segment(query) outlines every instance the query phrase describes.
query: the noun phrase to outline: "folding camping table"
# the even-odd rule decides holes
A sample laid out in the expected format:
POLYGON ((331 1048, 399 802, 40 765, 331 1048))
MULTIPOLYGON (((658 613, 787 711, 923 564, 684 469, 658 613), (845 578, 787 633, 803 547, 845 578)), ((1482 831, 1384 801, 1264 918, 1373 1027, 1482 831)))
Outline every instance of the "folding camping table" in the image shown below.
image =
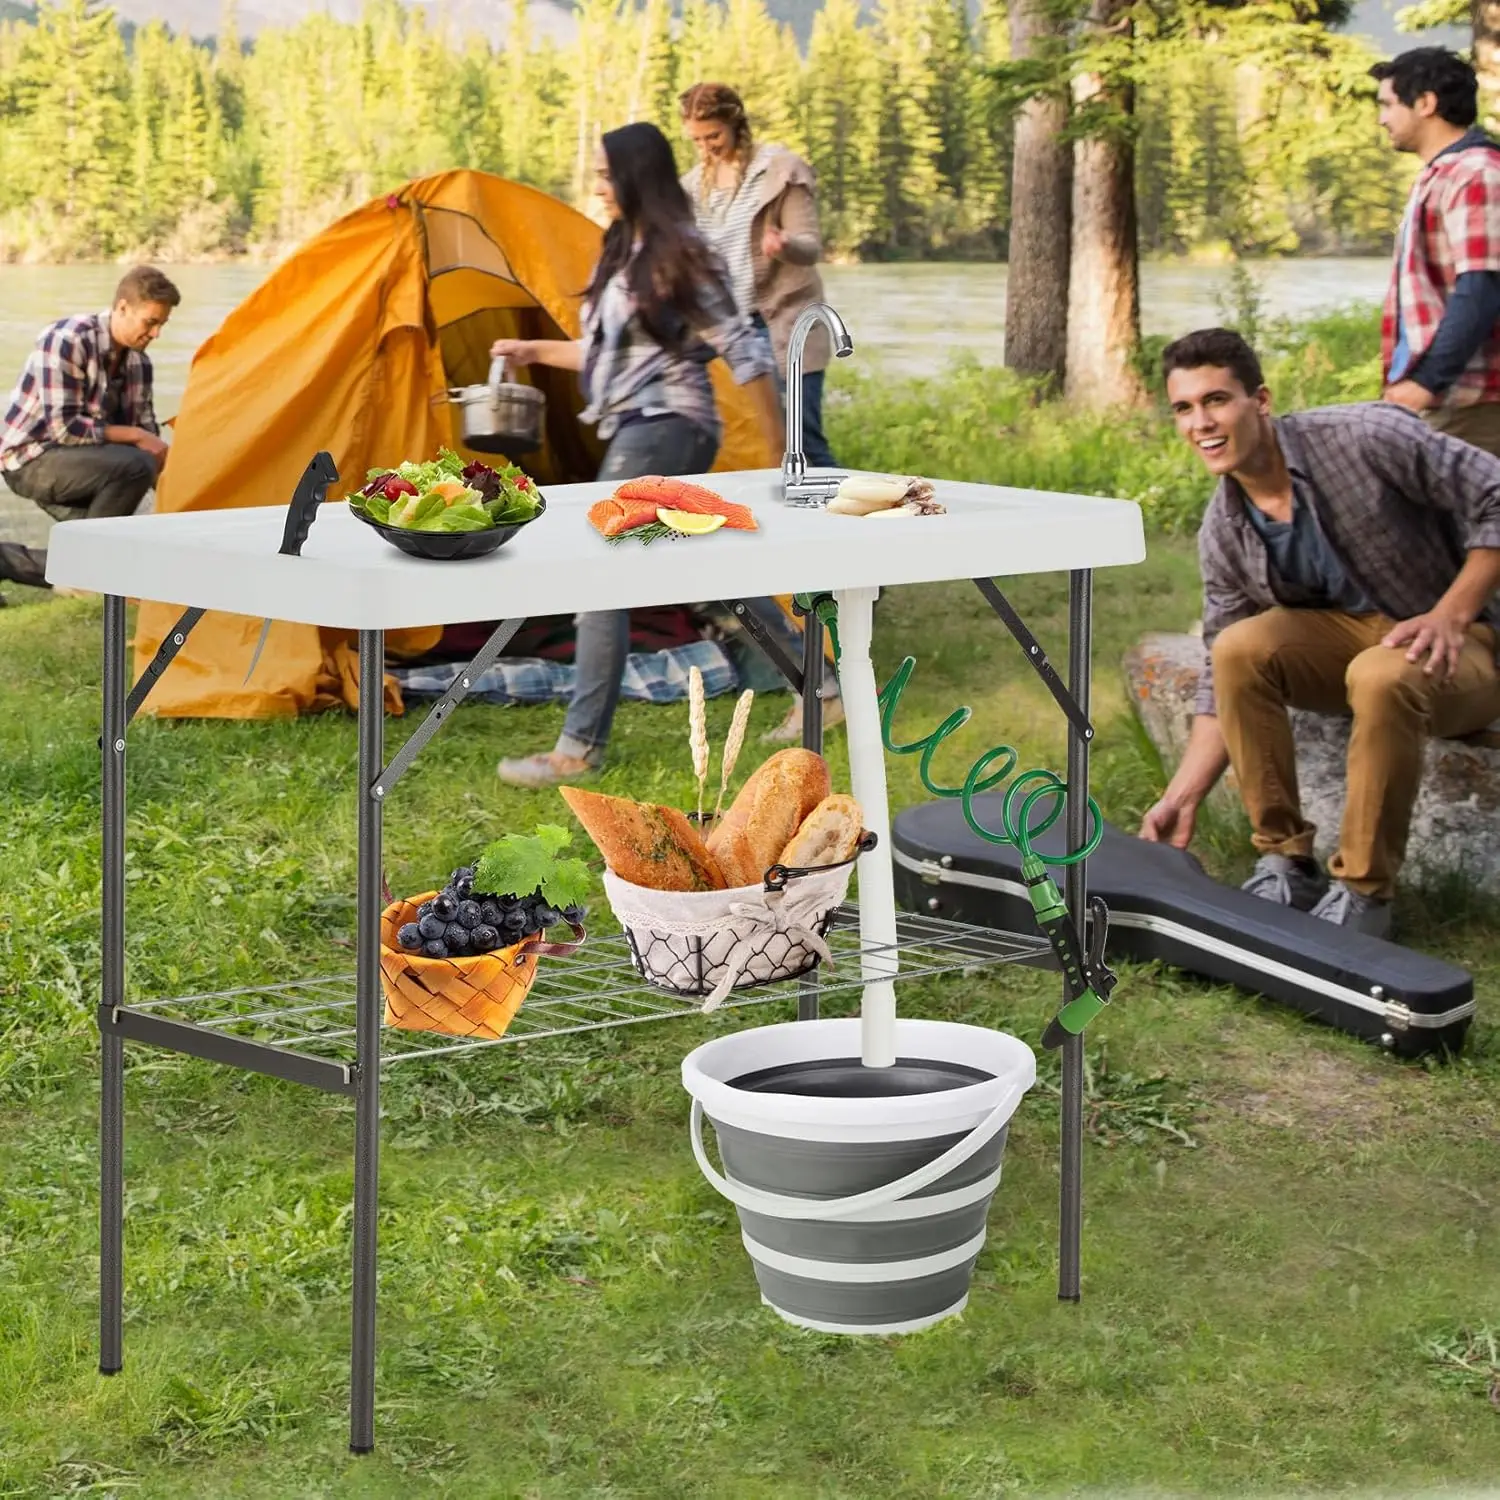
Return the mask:
MULTIPOLYGON (((1145 549, 1139 507, 1127 502, 954 483, 937 486, 948 515, 880 522, 783 506, 778 471, 707 475, 699 481, 754 510, 760 528, 649 546, 607 546, 586 522, 585 509, 612 489, 597 482, 549 490, 547 514, 489 558, 444 564, 405 557, 337 503, 323 508, 299 557, 279 555, 284 506, 74 522, 53 533, 48 580, 104 595, 102 759, 101 1226, 101 1371, 122 1368, 124 1041, 134 1041, 305 1084, 354 1099, 351 1447, 373 1447, 380 1070, 512 1040, 695 1014, 698 1003, 648 988, 634 976, 624 939, 592 943, 580 956, 546 966, 505 1038, 495 1043, 384 1029, 379 961, 383 807, 401 776, 526 617, 793 592, 833 594, 839 609, 852 790, 880 844, 859 860, 860 904, 842 909, 830 942, 849 961, 821 981, 821 994, 887 988, 897 967, 905 977, 971 970, 980 964, 1048 961, 1047 943, 894 910, 887 800, 870 645, 874 599, 880 586, 973 579, 1005 622, 1069 718, 1066 823, 1073 848, 1086 838, 1093 569, 1142 561, 1145 549), (132 995, 125 972, 126 735, 128 723, 205 608, 358 631, 361 684, 380 681, 387 629, 507 617, 387 765, 381 691, 361 691, 358 718, 357 973, 268 984, 260 989, 162 999, 132 995), (992 581, 998 576, 1056 571, 1070 573, 1070 636, 1066 685, 992 581), (138 683, 126 690, 126 598, 176 602, 187 609, 138 683)), ((1080 1289, 1082 1040, 1064 1045, 1059 1296, 1076 1301, 1080 1289)), ((820 746, 821 624, 810 615, 801 670, 781 653, 779 663, 805 697, 809 742, 820 746)), ((1068 868, 1065 899, 1083 930, 1085 865, 1068 868)), ((805 980, 794 992, 801 1018, 817 1015, 819 988, 805 980)), ((734 1004, 785 998, 787 985, 734 992, 734 1004)))

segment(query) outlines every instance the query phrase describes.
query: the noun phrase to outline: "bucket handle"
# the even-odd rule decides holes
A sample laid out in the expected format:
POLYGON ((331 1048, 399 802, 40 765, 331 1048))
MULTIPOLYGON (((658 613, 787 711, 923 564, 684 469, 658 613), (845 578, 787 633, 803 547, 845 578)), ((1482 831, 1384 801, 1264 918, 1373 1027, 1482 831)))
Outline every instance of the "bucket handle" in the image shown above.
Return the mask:
POLYGON ((988 1116, 965 1137, 936 1158, 903 1177, 860 1194, 838 1199, 809 1199, 779 1195, 732 1181, 716 1170, 708 1159, 702 1131, 704 1113, 701 1101, 694 1097, 690 1120, 690 1138, 695 1158, 708 1183, 736 1206, 771 1217, 809 1221, 837 1220, 871 1208, 884 1207, 926 1188, 968 1160, 992 1140, 1007 1123, 1026 1086, 1012 1085, 1003 1093, 988 1116))

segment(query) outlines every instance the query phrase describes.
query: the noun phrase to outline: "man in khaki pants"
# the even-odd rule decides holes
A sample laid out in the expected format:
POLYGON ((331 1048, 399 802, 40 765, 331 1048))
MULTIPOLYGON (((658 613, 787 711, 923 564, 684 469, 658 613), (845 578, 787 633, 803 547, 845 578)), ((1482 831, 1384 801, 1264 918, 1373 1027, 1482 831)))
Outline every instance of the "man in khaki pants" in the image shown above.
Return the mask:
POLYGON ((1424 740, 1475 732, 1500 716, 1496 590, 1500 583, 1500 459, 1436 430, 1396 404, 1371 402, 1274 418, 1256 355, 1237 333, 1215 328, 1190 334, 1165 350, 1162 366, 1177 427, 1218 481, 1199 533, 1206 656, 1188 748, 1165 793, 1143 820, 1141 837, 1186 847, 1203 797, 1232 763, 1260 858, 1245 890, 1329 921, 1384 937, 1420 778, 1424 740), (1314 830, 1300 810, 1288 706, 1353 715, 1344 821, 1327 879, 1312 857, 1314 830))

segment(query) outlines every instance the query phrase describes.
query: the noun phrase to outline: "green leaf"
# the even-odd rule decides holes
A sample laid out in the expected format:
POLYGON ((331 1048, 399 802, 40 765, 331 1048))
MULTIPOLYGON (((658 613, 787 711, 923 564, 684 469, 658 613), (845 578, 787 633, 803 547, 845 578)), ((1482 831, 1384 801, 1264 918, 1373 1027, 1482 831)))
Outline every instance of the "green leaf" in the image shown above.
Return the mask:
POLYGON ((512 524, 532 519, 538 514, 540 507, 533 501, 523 495, 514 495, 508 496, 503 492, 494 500, 486 503, 484 508, 491 518, 494 524, 512 524))
POLYGON ((373 519, 382 524, 389 524, 389 514, 391 506, 391 502, 382 496, 365 497, 363 508, 373 519))
POLYGON ((477 506, 457 504, 447 509, 440 519, 440 529, 448 532, 461 533, 487 530, 491 528, 491 520, 485 511, 477 506))
POLYGON ((411 524, 419 526, 430 518, 441 515, 447 508, 446 499, 441 495, 430 493, 419 496, 415 506, 411 513, 411 524))
POLYGON ((547 903, 559 907, 582 903, 593 883, 584 861, 561 854, 572 843, 572 833, 555 825, 540 825, 533 835, 509 834, 489 845, 475 867, 474 890, 486 895, 523 897, 539 889, 547 903))
POLYGON ((674 540, 680 539, 683 534, 659 522, 653 522, 604 538, 609 544, 614 545, 629 539, 638 541, 644 546, 661 539, 674 540))

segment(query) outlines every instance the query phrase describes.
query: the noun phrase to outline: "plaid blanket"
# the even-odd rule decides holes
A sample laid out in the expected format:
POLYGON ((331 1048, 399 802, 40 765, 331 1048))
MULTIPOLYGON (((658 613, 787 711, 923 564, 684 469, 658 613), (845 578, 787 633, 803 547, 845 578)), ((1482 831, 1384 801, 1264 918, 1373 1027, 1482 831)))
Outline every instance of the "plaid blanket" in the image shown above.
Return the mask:
MULTIPOLYGON (((622 687, 623 700, 662 704, 687 700, 689 668, 697 666, 703 676, 706 697, 715 697, 737 690, 740 675, 723 645, 716 641, 702 640, 652 653, 633 653, 627 658, 622 687)), ((574 664, 537 658, 501 658, 476 680, 466 699, 499 705, 567 702, 572 696, 575 673, 574 664)), ((406 699, 440 698, 466 669, 465 663, 446 663, 391 670, 406 699)))

